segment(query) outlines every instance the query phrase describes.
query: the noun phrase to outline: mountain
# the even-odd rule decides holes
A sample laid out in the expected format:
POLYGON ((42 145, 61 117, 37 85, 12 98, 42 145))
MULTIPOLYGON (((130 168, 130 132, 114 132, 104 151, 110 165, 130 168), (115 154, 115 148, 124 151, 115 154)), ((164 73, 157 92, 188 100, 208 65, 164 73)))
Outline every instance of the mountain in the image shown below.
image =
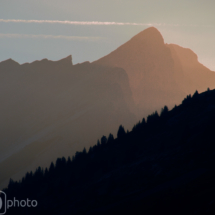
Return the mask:
POLYGON ((158 111, 166 105, 171 109, 189 94, 193 94, 197 89, 200 93, 208 88, 215 89, 215 73, 211 71, 198 62, 197 55, 190 50, 173 44, 165 44, 162 36, 156 28, 152 27, 141 32, 111 53, 92 63, 86 62, 74 65, 72 63, 72 56, 56 61, 52 61, 45 59, 21 65, 11 59, 0 62, 0 96, 1 100, 0 113, 0 141, 0 187, 7 184, 9 178, 18 179, 27 171, 33 170, 38 166, 47 167, 56 157, 74 155, 76 151, 88 148, 94 144, 99 136, 111 133, 115 136, 118 127, 122 124, 130 130, 136 121, 157 110, 158 111))
POLYGON ((31 208, 10 208, 7 214, 23 214, 27 213, 34 214, 73 214, 77 215, 92 214, 167 214, 171 215, 190 214, 214 214, 215 210, 214 193, 214 184, 215 174, 214 167, 215 159, 214 131, 215 109, 215 90, 199 94, 197 93, 184 99, 180 105, 175 107, 170 111, 165 107, 160 115, 153 113, 134 126, 131 132, 124 132, 123 127, 119 128, 117 138, 109 137, 107 141, 103 136, 100 143, 91 148, 87 151, 77 152, 73 159, 58 158, 55 163, 50 165, 50 169, 42 170, 39 166, 34 173, 27 173, 20 182, 10 181, 8 188, 4 190, 7 194, 7 199, 28 199, 36 199, 39 207, 31 208))
POLYGON ((127 42, 109 54, 94 62, 93 64, 124 68, 123 69, 128 73, 129 81, 135 103, 139 108, 139 117, 148 114, 157 109, 161 108, 165 105, 172 107, 177 104, 188 94, 193 94, 197 90, 200 92, 205 91, 208 87, 215 88, 215 73, 211 71, 199 63, 196 55, 191 50, 183 48, 173 44, 165 44, 162 36, 156 28, 151 27, 136 35, 127 42))
POLYGON ((60 156, 68 156, 85 147, 87 148, 95 143, 98 137, 104 134, 114 133, 117 129, 119 125, 123 123, 129 130, 135 122, 136 117, 133 112, 135 108, 126 72, 120 68, 111 68, 103 66, 93 65, 87 62, 81 64, 73 65, 71 55, 66 58, 58 61, 52 61, 45 59, 31 63, 26 63, 21 65, 10 59, 0 63, 0 96, 1 100, 0 115, 1 120, 0 125, 0 138, 1 142, 0 147, 0 184, 7 183, 10 177, 18 179, 21 175, 27 171, 35 169, 39 165, 45 167, 53 160, 60 156))
POLYGON ((211 71, 203 65, 198 62, 198 56, 191 50, 187 48, 184 48, 174 44, 166 44, 166 46, 170 48, 172 56, 174 63, 175 79, 183 91, 187 94, 193 93, 196 89, 200 92, 201 92, 205 91, 208 87, 212 89, 214 88, 215 72, 211 71))

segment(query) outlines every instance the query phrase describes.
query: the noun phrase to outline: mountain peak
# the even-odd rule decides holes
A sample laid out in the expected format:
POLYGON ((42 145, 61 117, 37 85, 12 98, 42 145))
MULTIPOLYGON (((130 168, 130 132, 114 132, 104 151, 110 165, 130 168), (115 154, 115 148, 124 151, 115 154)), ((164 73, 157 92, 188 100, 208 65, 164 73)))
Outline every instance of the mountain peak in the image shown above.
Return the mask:
POLYGON ((160 44, 164 44, 164 40, 160 32, 154 27, 150 27, 142 31, 133 37, 131 40, 134 40, 150 42, 158 44, 158 43, 160 44))
POLYGON ((67 56, 67 57, 60 60, 57 62, 70 63, 73 65, 72 60, 72 55, 71 55, 67 56))
POLYGON ((68 60, 68 61, 72 62, 72 55, 70 55, 65 58, 64 59, 64 60, 68 60))
POLYGON ((5 60, 1 62, 0 63, 0 70, 2 70, 2 69, 6 71, 15 71, 20 65, 19 63, 10 58, 10 59, 5 60))
POLYGON ((0 61, 1 64, 10 65, 21 65, 19 63, 10 58, 6 60, 5 60, 1 62, 0 61))
POLYGON ((188 63, 196 63, 198 62, 198 58, 197 54, 192 51, 191 49, 182 47, 176 44, 165 44, 169 47, 174 49, 178 55, 179 57, 180 55, 181 60, 186 61, 188 63))

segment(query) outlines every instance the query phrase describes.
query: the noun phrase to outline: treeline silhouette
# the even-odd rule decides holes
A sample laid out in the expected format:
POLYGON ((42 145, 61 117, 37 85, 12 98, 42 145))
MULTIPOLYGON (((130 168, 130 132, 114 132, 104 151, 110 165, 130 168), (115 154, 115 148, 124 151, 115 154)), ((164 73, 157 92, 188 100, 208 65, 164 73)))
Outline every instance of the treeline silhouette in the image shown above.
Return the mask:
POLYGON ((104 136, 92 147, 88 151, 84 148, 82 152, 78 152, 71 158, 58 158, 55 163, 51 163, 50 167, 45 169, 38 167, 35 172, 29 172, 18 182, 11 179, 8 186, 5 190, 8 199, 35 199, 39 202, 36 208, 27 208, 15 207, 8 210, 7 214, 144 214, 210 214, 215 212, 214 189, 215 171, 214 167, 215 161, 215 140, 214 136, 215 120, 215 90, 209 90, 200 94, 196 91, 193 96, 189 95, 183 100, 181 105, 176 106, 170 111, 166 105, 159 113, 155 112, 136 124, 131 131, 126 131, 122 125, 119 126, 116 139, 111 133, 108 137, 104 136))

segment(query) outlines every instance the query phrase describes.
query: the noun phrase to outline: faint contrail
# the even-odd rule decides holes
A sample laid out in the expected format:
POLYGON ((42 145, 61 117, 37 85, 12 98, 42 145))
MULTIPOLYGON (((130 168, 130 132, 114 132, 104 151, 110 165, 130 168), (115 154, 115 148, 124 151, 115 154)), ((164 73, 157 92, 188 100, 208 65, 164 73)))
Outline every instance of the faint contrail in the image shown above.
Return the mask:
POLYGON ((72 36, 56 35, 45 35, 37 34, 39 35, 27 34, 4 34, 0 33, 0 38, 34 38, 51 39, 58 39, 75 40, 82 40, 93 41, 103 39, 102 37, 88 37, 76 36, 72 36))
POLYGON ((215 27, 212 25, 205 25, 187 24, 176 24, 158 23, 142 23, 124 22, 108 22, 90 21, 72 21, 64 20, 66 21, 54 20, 31 20, 13 19, 0 19, 0 22, 9 23, 39 23, 59 24, 78 25, 114 25, 123 26, 127 25, 134 26, 161 26, 180 27, 215 27))
POLYGON ((78 25, 126 25, 143 26, 164 26, 164 25, 179 26, 176 24, 168 24, 150 23, 139 23, 121 22, 107 22, 89 21, 69 21, 49 20, 30 20, 12 19, 0 19, 0 22, 11 23, 9 22, 18 23, 44 23, 57 24, 61 24, 78 25))

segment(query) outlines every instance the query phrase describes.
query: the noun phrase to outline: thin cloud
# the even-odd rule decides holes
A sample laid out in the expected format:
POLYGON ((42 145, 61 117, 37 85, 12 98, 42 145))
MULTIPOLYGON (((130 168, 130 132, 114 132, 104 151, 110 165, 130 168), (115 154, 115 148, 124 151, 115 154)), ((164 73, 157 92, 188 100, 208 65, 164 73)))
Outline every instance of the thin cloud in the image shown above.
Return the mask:
POLYGON ((207 27, 212 28, 215 26, 213 25, 206 25, 188 24, 177 24, 159 23, 146 23, 120 22, 108 22, 90 21, 72 21, 64 20, 66 21, 54 20, 31 20, 13 19, 0 19, 0 23, 29 23, 46 24, 44 23, 51 24, 56 24, 75 25, 101 25, 106 26, 111 25, 126 26, 149 26, 147 27, 154 26, 158 27, 160 26, 179 27, 207 27))
POLYGON ((155 23, 139 23, 121 22, 108 22, 88 21, 71 21, 65 20, 67 21, 51 20, 30 20, 12 19, 0 19, 0 22, 9 23, 36 23, 43 24, 41 23, 57 24, 61 24, 78 25, 121 25, 121 26, 125 25, 142 26, 163 26, 167 25, 174 26, 178 26, 178 24, 169 24, 161 23, 163 24, 155 23))
POLYGON ((41 35, 25 34, 4 34, 0 33, 0 38, 30 38, 35 39, 33 38, 38 39, 58 39, 75 40, 81 40, 94 41, 99 40, 104 38, 101 37, 88 37, 76 36, 72 36, 56 35, 43 35, 39 34, 41 35))

